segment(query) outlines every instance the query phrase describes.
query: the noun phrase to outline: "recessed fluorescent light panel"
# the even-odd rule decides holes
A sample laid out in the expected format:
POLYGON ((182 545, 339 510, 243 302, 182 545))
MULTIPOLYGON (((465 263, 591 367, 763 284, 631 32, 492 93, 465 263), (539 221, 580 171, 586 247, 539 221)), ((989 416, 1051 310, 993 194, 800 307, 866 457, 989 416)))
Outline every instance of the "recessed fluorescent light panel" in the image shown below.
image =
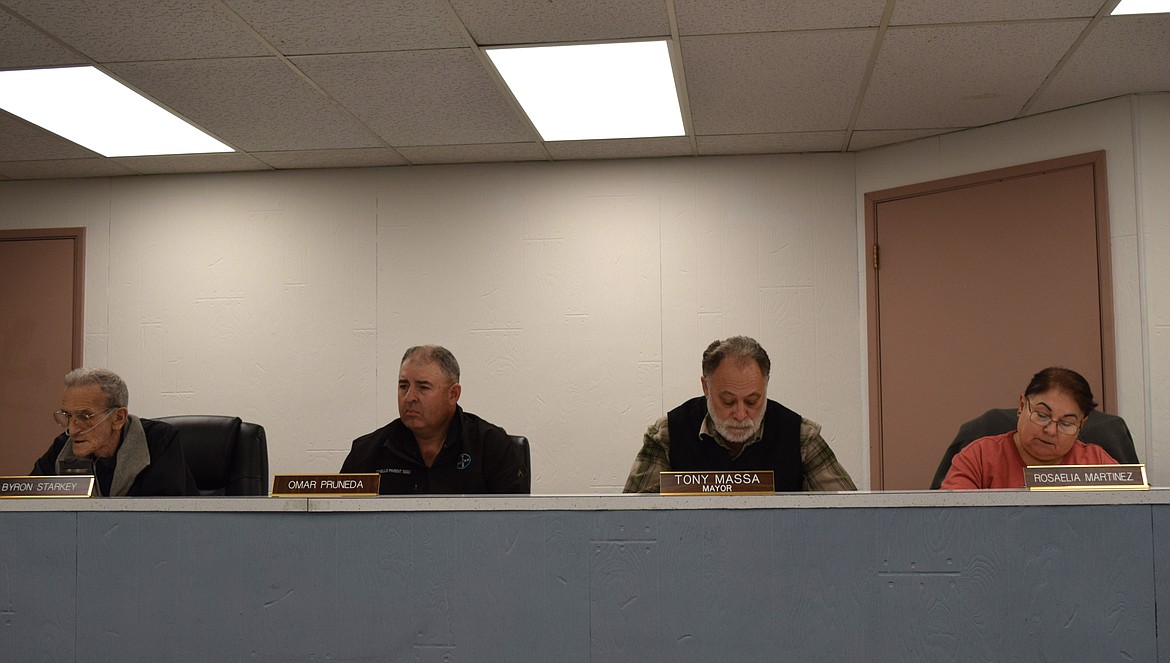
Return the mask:
POLYGON ((554 141, 681 136, 684 132, 667 41, 649 41, 600 44, 484 49, 487 54, 545 141, 554 141))
POLYGON ((1170 13, 1170 0, 1122 0, 1111 13, 1111 15, 1151 14, 1160 13, 1170 13))
POLYGON ((0 108, 102 155, 108 157, 229 152, 233 149, 150 101, 96 68, 86 67, 0 71, 0 108))

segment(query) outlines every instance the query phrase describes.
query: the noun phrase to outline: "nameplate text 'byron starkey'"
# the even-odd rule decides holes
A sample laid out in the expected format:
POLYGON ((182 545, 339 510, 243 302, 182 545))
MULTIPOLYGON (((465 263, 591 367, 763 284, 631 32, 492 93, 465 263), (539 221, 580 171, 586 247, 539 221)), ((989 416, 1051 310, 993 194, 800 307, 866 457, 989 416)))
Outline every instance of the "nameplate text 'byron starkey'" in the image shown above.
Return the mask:
POLYGON ((75 497, 86 498, 92 495, 94 480, 94 476, 73 475, 69 476, 8 476, 0 477, 0 498, 27 498, 42 497, 65 498, 75 497))
POLYGON ((660 495, 722 495, 771 494, 775 492, 774 471, 712 471, 660 472, 660 495))
POLYGON ((1028 466, 1025 470, 1025 485, 1030 490, 1149 490, 1144 463, 1130 465, 1074 465, 1028 466))
POLYGON ((332 496, 378 496, 380 475, 375 473, 363 474, 292 475, 275 475, 272 494, 277 497, 332 496))

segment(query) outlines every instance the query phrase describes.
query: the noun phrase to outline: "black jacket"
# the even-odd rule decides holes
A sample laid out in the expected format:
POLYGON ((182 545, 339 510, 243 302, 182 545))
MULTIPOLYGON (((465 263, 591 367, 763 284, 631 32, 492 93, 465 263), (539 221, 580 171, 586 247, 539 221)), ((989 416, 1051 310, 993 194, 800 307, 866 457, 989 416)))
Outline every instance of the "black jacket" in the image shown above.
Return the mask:
POLYGON ((354 440, 350 451, 341 468, 342 473, 380 473, 379 494, 526 494, 530 492, 529 468, 520 448, 511 441, 503 429, 457 407, 446 442, 430 468, 426 467, 412 432, 398 419, 375 431, 354 440))
MULTIPOLYGON (((199 496, 195 481, 186 463, 180 442, 178 430, 166 423, 140 418, 147 442, 150 464, 137 475, 127 496, 199 496)), ((67 433, 63 433, 55 439, 46 453, 37 460, 31 474, 35 476, 57 475, 56 461, 68 438, 67 433)), ((101 491, 95 485, 95 495, 101 491)))

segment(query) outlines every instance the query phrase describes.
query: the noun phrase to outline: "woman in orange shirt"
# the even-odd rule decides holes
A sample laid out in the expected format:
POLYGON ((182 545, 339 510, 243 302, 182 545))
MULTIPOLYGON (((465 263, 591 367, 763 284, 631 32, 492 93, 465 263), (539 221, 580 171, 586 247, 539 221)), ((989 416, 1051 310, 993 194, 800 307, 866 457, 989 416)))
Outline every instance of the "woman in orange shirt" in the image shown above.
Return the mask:
POLYGON ((1024 467, 1038 465, 1097 465, 1118 463, 1102 447, 1080 441, 1077 436, 1089 412, 1096 407, 1090 386, 1083 376, 1069 369, 1050 366, 1036 374, 1019 400, 1017 431, 977 439, 954 456, 950 470, 940 486, 944 489, 1024 488, 1024 467))

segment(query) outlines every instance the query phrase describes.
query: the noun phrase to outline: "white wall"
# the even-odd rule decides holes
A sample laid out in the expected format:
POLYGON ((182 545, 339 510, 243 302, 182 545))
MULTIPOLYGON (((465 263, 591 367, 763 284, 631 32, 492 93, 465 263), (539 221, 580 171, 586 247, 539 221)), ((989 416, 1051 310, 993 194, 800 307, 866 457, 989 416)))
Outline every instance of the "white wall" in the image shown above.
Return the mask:
POLYGON ((464 166, 177 176, 0 184, 0 227, 87 226, 86 365, 107 365, 129 380, 132 412, 146 416, 185 413, 233 413, 266 426, 273 472, 336 472, 352 439, 395 417, 396 364, 406 346, 432 341, 450 347, 463 364, 463 406, 533 441, 534 493, 618 492, 648 424, 682 399, 699 394, 699 356, 710 340, 742 332, 759 338, 774 359, 770 394, 820 423, 848 470, 862 478, 860 363, 853 155, 825 155, 464 166))
POLYGON ((852 155, 808 155, 279 172, 0 183, 0 228, 87 226, 86 364, 118 370, 131 384, 131 410, 144 416, 187 413, 234 413, 267 427, 273 472, 336 472, 352 439, 396 417, 396 369, 404 347, 430 341, 451 347, 463 366, 464 407, 533 440, 534 493, 578 493, 619 491, 646 425, 682 399, 699 394, 699 354, 710 340, 738 333, 754 335, 769 349, 774 365, 770 395, 824 425, 826 437, 861 487, 869 486, 864 299, 864 192, 1094 150, 1107 150, 1116 316, 1120 407, 1157 484, 1170 485, 1170 292, 1170 94, 1124 98, 852 155))

